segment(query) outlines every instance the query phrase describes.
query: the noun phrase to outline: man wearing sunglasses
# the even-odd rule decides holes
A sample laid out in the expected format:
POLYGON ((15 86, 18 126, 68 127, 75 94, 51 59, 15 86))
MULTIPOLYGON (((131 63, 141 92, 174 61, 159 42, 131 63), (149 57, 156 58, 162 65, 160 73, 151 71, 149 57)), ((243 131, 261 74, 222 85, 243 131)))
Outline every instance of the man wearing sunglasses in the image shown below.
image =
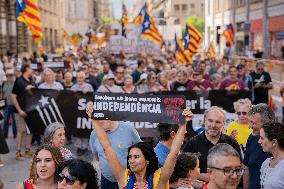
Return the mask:
POLYGON ((252 78, 253 84, 253 95, 254 93, 253 102, 254 104, 263 103, 268 103, 269 96, 268 95, 268 91, 273 88, 272 81, 269 73, 265 71, 264 70, 265 66, 264 62, 262 62, 258 61, 257 63, 256 61, 256 70, 250 74, 252 78))
POLYGON ((209 153, 207 158, 208 172, 210 180, 209 180, 208 184, 203 186, 203 189, 236 189, 244 172, 244 169, 242 168, 241 159, 239 154, 231 145, 223 143, 221 143, 216 145, 209 150, 209 153))

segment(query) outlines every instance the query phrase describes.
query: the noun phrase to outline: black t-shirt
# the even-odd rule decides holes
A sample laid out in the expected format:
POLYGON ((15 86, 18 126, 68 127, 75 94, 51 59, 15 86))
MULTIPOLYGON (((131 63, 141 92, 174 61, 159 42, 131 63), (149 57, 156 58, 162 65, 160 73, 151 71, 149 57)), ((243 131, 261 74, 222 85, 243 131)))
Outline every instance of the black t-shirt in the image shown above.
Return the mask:
POLYGON ((93 88, 95 92, 97 90, 99 86, 99 82, 98 82, 96 77, 92 75, 88 75, 90 76, 86 78, 85 82, 89 83, 93 88))
MULTIPOLYGON (((15 94, 20 107, 21 107, 22 110, 25 110, 25 92, 27 91, 26 88, 29 85, 31 85, 35 87, 35 85, 31 78, 30 80, 26 80, 23 76, 19 76, 21 77, 17 78, 15 82, 12 90, 12 94, 15 94)), ((16 108, 14 106, 14 111, 17 112, 18 112, 16 108)))
MULTIPOLYGON (((261 88, 254 88, 254 101, 252 101, 256 104, 261 103, 268 103, 268 90, 269 89, 260 87, 261 88)), ((253 84, 254 87, 257 83, 262 83, 266 85, 272 82, 270 75, 268 72, 263 72, 262 74, 258 74, 255 72, 254 72, 250 73, 250 74, 252 78, 253 84)))
POLYGON ((131 75, 133 79, 133 83, 135 84, 140 78, 140 76, 143 74, 137 70, 136 70, 134 71, 133 71, 131 75))
POLYGON ((267 158, 271 157, 271 155, 272 154, 263 152, 261 145, 258 143, 259 137, 255 136, 254 136, 251 134, 248 139, 247 141, 246 148, 246 152, 245 152, 243 164, 247 166, 249 170, 249 180, 250 180, 249 184, 249 188, 252 189, 259 189, 260 187, 260 171, 262 164, 267 158))
POLYGON ((187 82, 183 84, 177 81, 174 82, 171 87, 171 90, 176 91, 186 91, 187 90, 187 86, 190 81, 189 79, 187 82))
MULTIPOLYGON (((209 141, 206 137, 205 135, 205 131, 200 134, 190 139, 185 145, 183 151, 185 152, 200 153, 201 155, 199 159, 200 161, 200 172, 203 173, 207 173, 207 161, 208 151, 215 145, 209 141)), ((226 143, 230 145, 235 149, 237 150, 241 158, 241 151, 239 146, 236 140, 225 134, 221 134, 221 136, 218 142, 216 143, 226 143)))

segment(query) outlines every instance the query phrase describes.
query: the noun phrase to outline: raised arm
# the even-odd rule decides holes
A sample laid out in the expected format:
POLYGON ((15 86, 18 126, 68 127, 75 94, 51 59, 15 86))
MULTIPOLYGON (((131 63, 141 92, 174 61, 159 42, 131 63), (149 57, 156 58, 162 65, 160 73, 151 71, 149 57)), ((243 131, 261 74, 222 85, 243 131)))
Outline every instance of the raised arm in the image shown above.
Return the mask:
MULTIPOLYGON (((104 151, 106 158, 111 169, 113 174, 115 177, 118 183, 123 183, 124 176, 123 172, 124 174, 125 169, 120 163, 116 153, 112 147, 109 139, 105 131, 101 126, 98 121, 92 119, 92 124, 94 129, 95 129, 97 137, 104 151)), ((89 117, 91 118, 92 113, 94 109, 93 110, 93 105, 92 103, 88 103, 87 106, 86 111, 89 117)))
POLYGON ((185 109, 183 113, 183 114, 186 118, 186 123, 180 126, 176 134, 172 143, 172 148, 171 146, 170 152, 165 161, 164 165, 161 170, 161 175, 157 189, 163 189, 167 183, 173 173, 177 158, 179 152, 182 144, 184 140, 184 138, 186 131, 186 125, 188 121, 192 120, 193 116, 193 114, 189 109, 185 109))

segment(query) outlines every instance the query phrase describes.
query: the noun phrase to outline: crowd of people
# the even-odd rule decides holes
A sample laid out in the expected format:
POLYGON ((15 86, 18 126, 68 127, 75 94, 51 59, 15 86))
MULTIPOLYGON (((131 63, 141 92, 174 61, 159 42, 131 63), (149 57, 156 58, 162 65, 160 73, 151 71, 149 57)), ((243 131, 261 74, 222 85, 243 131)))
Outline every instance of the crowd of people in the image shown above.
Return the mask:
MULTIPOLYGON (((134 57, 123 53, 116 55, 110 54, 105 50, 93 50, 89 52, 88 48, 81 50, 68 49, 61 55, 53 58, 43 54, 41 56, 35 53, 29 58, 20 58, 10 53, 5 56, 1 57, 0 72, 1 96, 6 99, 6 105, 3 112, 3 128, 0 132, 0 154, 10 153, 5 138, 9 137, 10 126, 17 145, 16 160, 20 161, 32 157, 30 172, 28 178, 19 184, 18 189, 31 188, 57 189, 77 188, 94 189, 98 188, 107 189, 167 189, 171 188, 180 189, 200 188, 205 189, 233 189, 237 188, 250 189, 284 189, 283 177, 284 173, 284 125, 278 122, 272 109, 267 105, 269 98, 268 93, 273 87, 270 75, 265 70, 265 63, 257 61, 254 69, 249 68, 245 59, 236 65, 230 58, 225 56, 220 59, 206 59, 196 58, 191 65, 178 65, 172 53, 163 54, 159 56, 148 56, 140 54, 134 57), (46 127, 43 136, 32 135, 25 121, 25 93, 33 88, 93 92, 119 93, 132 94, 152 94, 165 91, 220 90, 244 90, 249 92, 249 98, 239 100, 234 103, 234 107, 237 118, 225 129, 226 112, 221 107, 213 106, 204 112, 204 131, 187 140, 183 140, 189 124, 178 125, 162 123, 158 124, 159 142, 154 146, 142 141, 136 129, 127 122, 106 120, 92 120, 93 130, 89 138, 73 137, 63 123, 55 122, 46 127), (99 170, 95 170, 92 164, 79 158, 89 151, 94 155, 94 159, 99 162, 99 170), (64 67, 54 69, 44 67, 45 61, 64 62, 64 67), (77 150, 74 154, 66 147, 66 143, 71 143, 72 139, 77 150), (24 152, 22 154, 22 140, 24 134, 26 140, 24 152), (37 143, 38 147, 34 153, 31 149, 32 143, 37 143)), ((195 116, 189 109, 185 109, 183 113, 188 123, 195 116)), ((86 112, 90 118, 94 108, 89 103, 86 112)), ((0 167, 6 163, 0 160, 0 167)))

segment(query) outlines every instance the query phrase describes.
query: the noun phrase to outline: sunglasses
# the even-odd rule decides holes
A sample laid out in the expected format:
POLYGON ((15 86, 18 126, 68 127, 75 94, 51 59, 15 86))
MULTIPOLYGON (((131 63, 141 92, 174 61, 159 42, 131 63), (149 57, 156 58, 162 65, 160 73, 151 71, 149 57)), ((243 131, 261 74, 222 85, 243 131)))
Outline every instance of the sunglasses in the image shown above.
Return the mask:
POLYGON ((59 182, 63 182, 64 178, 66 183, 68 185, 73 185, 77 179, 76 177, 70 175, 66 176, 62 173, 59 174, 59 179, 58 180, 59 182))
POLYGON ((247 115, 248 112, 236 112, 236 114, 240 116, 241 115, 247 115))

